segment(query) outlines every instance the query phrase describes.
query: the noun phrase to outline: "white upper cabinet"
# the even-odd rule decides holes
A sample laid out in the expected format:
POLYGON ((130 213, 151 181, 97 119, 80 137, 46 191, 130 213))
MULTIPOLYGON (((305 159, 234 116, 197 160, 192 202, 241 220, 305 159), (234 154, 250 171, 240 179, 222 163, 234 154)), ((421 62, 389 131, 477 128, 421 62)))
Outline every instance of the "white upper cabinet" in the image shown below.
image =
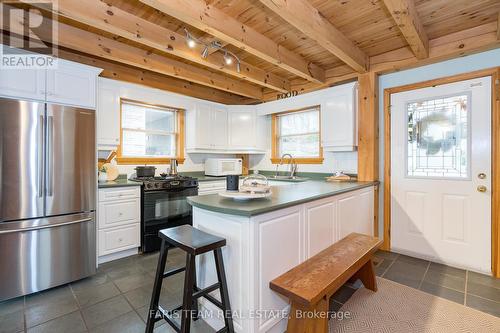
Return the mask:
POLYGON ((332 88, 325 99, 321 104, 321 142, 322 146, 325 151, 352 151, 356 149, 357 143, 357 127, 356 123, 357 109, 357 87, 353 84, 347 84, 333 88, 332 88))
POLYGON ((0 95, 7 97, 19 98, 22 99, 45 100, 45 87, 46 71, 44 70, 30 69, 24 69, 20 70, 16 69, 2 69, 0 75, 0 95))
POLYGON ((120 97, 117 89, 111 84, 109 80, 99 79, 98 84, 97 119, 97 144, 100 146, 107 146, 112 149, 119 145, 120 141, 120 97))
POLYGON ((232 149, 250 150, 257 149, 257 120, 255 107, 251 106, 231 106, 228 111, 228 146, 232 149))
POLYGON ((210 137, 212 137, 212 149, 223 150, 228 147, 227 132, 228 134, 228 125, 227 110, 221 107, 212 107, 211 110, 211 120, 210 125, 208 128, 210 137))
POLYGON ((96 81, 101 69, 93 67, 59 59, 55 69, 17 69, 2 70, 0 77, 0 96, 23 99, 28 99, 53 103, 84 107, 94 109, 96 106, 96 81))
POLYGON ((47 69, 47 102, 62 104, 66 104, 90 108, 96 108, 96 90, 97 76, 101 71, 97 69, 89 66, 66 61, 60 59, 56 69, 47 69))
POLYGON ((225 153, 263 153, 265 148, 259 148, 259 143, 263 140, 259 140, 257 109, 253 106, 222 106, 202 103, 198 103, 194 110, 189 111, 186 120, 186 147, 188 153, 204 152, 225 153))

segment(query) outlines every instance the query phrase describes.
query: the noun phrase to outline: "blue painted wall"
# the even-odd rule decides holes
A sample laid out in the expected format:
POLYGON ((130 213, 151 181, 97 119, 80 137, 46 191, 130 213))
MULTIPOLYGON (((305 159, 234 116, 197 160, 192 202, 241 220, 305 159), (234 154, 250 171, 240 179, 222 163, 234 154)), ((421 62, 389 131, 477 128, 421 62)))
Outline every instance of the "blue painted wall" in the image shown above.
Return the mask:
POLYGON ((384 144, 383 140, 384 126, 384 111, 383 100, 384 90, 388 88, 450 76, 463 73, 500 66, 500 48, 497 49, 459 58, 430 65, 420 67, 384 75, 379 77, 379 112, 380 154, 380 179, 382 183, 380 193, 379 210, 380 214, 379 221, 379 235, 383 237, 383 199, 384 165, 384 144))

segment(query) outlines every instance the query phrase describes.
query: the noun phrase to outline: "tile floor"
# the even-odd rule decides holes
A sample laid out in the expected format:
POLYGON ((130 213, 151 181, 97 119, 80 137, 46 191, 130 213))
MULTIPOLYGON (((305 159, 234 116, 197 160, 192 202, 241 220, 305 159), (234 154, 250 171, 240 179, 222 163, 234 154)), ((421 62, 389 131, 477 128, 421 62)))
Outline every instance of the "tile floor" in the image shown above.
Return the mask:
MULTIPOLYGON (((28 332, 73 333, 86 332, 127 333, 144 332, 145 324, 157 261, 157 253, 148 255, 139 255, 101 265, 95 276, 46 291, 0 303, 0 332, 28 332)), ((500 317, 500 280, 468 271, 461 270, 394 253, 379 251, 376 256, 376 269, 377 275, 474 308, 500 317)), ((182 293, 183 273, 167 278, 164 284, 160 302, 169 308, 181 303, 182 293)), ((361 284, 358 282, 354 284, 346 284, 332 297, 331 306, 333 310, 339 310, 361 284)), ((184 265, 185 258, 182 252, 173 249, 169 254, 168 269, 184 265)), ((203 321, 196 321, 194 325, 193 332, 213 332, 203 321)), ((158 323, 155 332, 175 332, 162 321, 158 323)))

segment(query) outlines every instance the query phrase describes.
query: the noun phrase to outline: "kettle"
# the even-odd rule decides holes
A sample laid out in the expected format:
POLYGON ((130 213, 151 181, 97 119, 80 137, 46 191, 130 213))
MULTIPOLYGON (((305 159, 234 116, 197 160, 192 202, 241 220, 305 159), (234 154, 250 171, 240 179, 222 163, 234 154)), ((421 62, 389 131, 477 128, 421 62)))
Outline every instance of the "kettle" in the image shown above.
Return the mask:
POLYGON ((176 159, 171 159, 170 162, 170 175, 175 176, 178 174, 177 168, 178 164, 178 163, 176 159))

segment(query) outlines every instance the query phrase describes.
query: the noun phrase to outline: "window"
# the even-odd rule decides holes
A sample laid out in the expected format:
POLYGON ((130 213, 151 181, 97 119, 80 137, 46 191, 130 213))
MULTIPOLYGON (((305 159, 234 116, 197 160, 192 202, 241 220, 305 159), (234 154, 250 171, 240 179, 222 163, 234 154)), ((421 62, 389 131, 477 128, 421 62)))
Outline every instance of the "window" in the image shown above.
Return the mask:
POLYGON ((273 140, 272 145, 272 163, 279 163, 280 159, 283 154, 291 154, 297 163, 308 164, 321 164, 323 161, 323 154, 320 142, 320 106, 315 106, 299 110, 286 112, 272 115, 272 136, 273 140))
POLYGON ((469 111, 470 97, 466 94, 450 96, 412 102, 406 105, 408 126, 407 147, 407 177, 449 178, 468 179, 470 175, 470 163, 469 154, 470 150, 469 129, 469 111))
POLYGON ((184 131, 183 124, 184 111, 178 109, 162 106, 157 106, 129 100, 121 99, 121 141, 118 153, 118 157, 117 161, 122 164, 153 163, 160 164, 165 163, 169 163, 171 158, 177 158, 181 164, 184 161, 183 150, 184 131))

